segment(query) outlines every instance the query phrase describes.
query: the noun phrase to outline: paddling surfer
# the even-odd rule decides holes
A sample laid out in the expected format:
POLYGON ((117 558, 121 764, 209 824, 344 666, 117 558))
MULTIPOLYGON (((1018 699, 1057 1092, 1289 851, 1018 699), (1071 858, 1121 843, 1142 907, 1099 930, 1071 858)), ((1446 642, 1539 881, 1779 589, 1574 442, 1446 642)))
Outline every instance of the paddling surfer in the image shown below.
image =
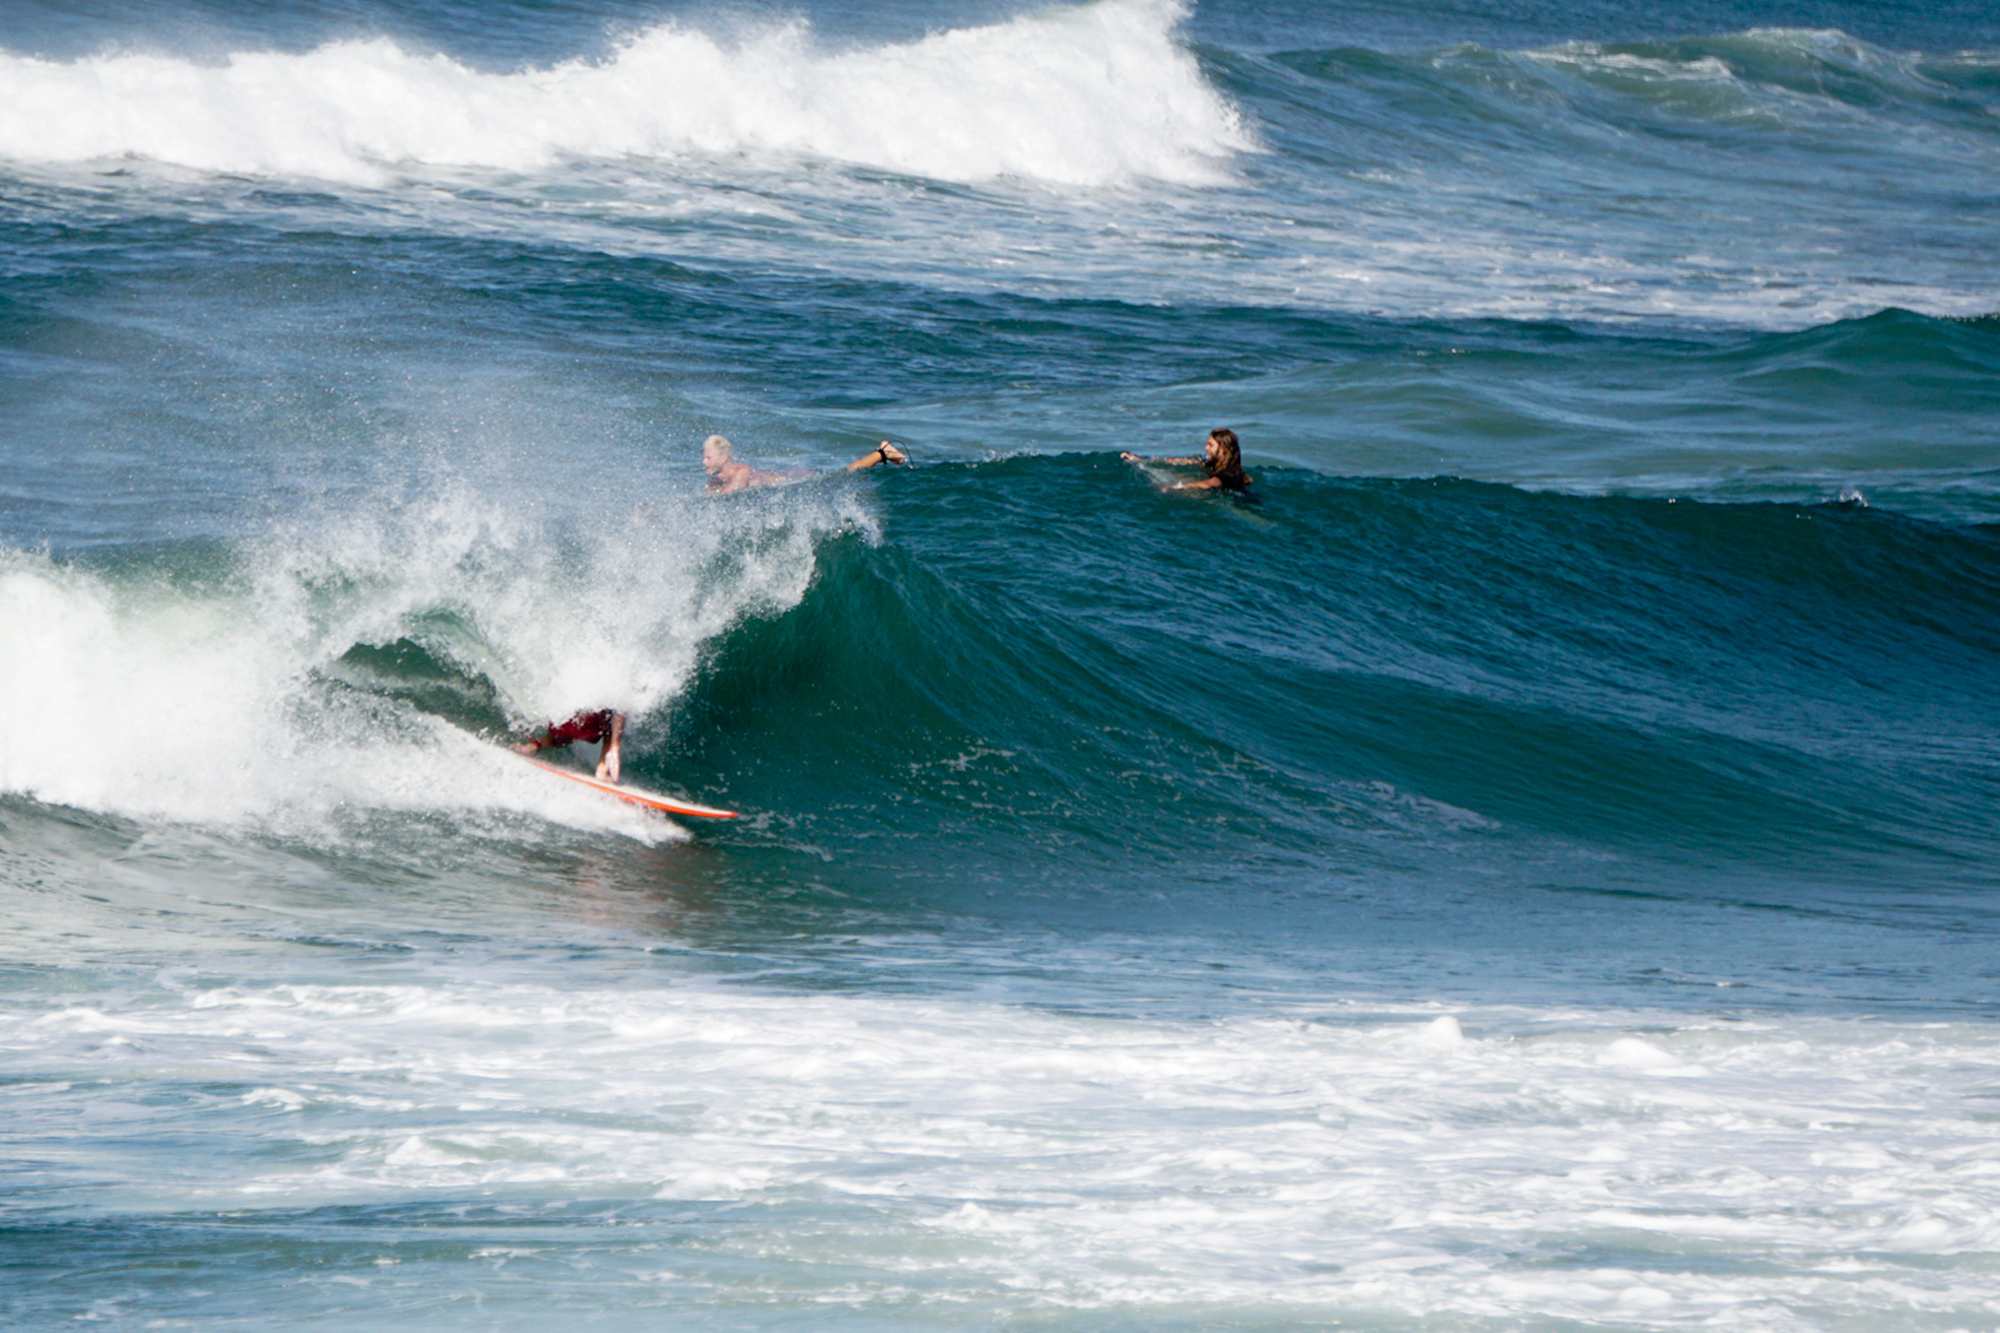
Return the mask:
POLYGON ((1219 428, 1208 433, 1203 456, 1147 459, 1130 452, 1121 452, 1121 459, 1131 463, 1153 462, 1158 464, 1202 467, 1207 475, 1198 480, 1175 483, 1163 489, 1246 491, 1253 480, 1242 468, 1239 439, 1230 428, 1219 428))
POLYGON ((546 748, 565 748, 578 741, 588 744, 602 744, 602 751, 595 772, 597 779, 613 783, 620 782, 620 746, 626 717, 622 712, 607 710, 580 710, 566 722, 549 724, 544 734, 513 746, 516 753, 530 756, 546 748))
MULTIPOLYGON (((703 465, 708 475, 707 490, 713 493, 728 492, 752 487, 778 484, 808 474, 802 471, 789 474, 759 471, 748 464, 732 460, 733 446, 727 438, 715 433, 703 442, 703 465)), ((906 454, 887 441, 883 441, 876 448, 847 466, 846 470, 855 471, 874 467, 885 462, 899 464, 907 462, 906 454)))

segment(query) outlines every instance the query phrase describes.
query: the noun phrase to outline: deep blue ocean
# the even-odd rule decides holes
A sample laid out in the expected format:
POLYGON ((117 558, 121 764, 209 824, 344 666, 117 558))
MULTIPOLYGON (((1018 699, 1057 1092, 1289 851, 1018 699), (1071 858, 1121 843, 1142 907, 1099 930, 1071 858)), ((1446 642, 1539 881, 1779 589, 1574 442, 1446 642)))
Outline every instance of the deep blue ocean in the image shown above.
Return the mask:
POLYGON ((1968 0, 1481 0, 763 1, 759 0, 0 0, 0 1324, 12 1329, 599 1330, 1993 1333, 2000 1328, 2000 7, 1968 0), (585 707, 624 710, 628 780, 744 812, 732 823, 671 821, 536 772, 505 744, 585 707), (1119 455, 1188 456, 1220 425, 1242 437, 1249 495, 1166 490, 1191 470, 1119 455), (709 495, 700 442, 714 432, 787 484, 709 495), (887 438, 911 465, 842 470, 887 438))

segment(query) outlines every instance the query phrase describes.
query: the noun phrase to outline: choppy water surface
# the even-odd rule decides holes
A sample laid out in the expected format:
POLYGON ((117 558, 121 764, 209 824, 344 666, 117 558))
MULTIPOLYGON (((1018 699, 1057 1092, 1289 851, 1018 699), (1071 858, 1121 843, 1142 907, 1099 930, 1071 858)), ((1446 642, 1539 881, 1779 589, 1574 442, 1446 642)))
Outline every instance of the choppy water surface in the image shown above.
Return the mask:
POLYGON ((1950 1330, 2000 1329, 1995 876, 2000 779, 1999 23, 1981 7, 1160 4, 884 6, 50 6, 0 3, 0 1196, 0 1312, 12 1327, 771 1327, 1950 1330), (740 822, 684 828, 537 774, 498 743, 583 706, 627 711, 631 779, 745 811, 740 822), (1243 435, 1251 497, 1175 495, 1117 453, 1190 454, 1222 423, 1243 435), (711 431, 794 484, 710 497, 697 460, 711 431), (886 436, 917 466, 837 472, 886 436))

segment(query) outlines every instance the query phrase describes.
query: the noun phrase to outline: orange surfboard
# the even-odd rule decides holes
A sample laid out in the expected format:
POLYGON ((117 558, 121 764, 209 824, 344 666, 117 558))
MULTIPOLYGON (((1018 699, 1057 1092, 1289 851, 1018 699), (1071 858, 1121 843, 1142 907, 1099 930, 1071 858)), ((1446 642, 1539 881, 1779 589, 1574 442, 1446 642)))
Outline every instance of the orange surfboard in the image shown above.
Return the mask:
POLYGON ((567 768, 529 757, 528 762, 547 772, 587 786, 615 798, 671 814, 712 819, 733 819, 741 817, 737 812, 676 799, 629 786, 599 780, 593 775, 567 768))

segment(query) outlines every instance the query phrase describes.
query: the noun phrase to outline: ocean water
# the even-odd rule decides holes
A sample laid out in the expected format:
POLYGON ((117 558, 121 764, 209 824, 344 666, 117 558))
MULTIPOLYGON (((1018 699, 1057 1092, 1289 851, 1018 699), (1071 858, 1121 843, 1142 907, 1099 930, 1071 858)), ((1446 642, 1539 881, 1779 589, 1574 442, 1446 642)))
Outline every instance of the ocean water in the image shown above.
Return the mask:
POLYGON ((0 1324, 225 1330, 1371 1330, 1380 1333, 1994 1333, 2000 1301, 2000 10, 1959 3, 1174 0, 195 2, 0 0, 0 1324), (630 779, 743 811, 729 824, 668 821, 536 773, 502 743, 584 706, 626 710, 630 779), (1221 424, 1243 437, 1251 496, 1163 491, 1187 472, 1118 456, 1191 454, 1221 424), (699 441, 716 431, 790 485, 706 495, 699 441), (887 437, 913 465, 840 470, 887 437))

